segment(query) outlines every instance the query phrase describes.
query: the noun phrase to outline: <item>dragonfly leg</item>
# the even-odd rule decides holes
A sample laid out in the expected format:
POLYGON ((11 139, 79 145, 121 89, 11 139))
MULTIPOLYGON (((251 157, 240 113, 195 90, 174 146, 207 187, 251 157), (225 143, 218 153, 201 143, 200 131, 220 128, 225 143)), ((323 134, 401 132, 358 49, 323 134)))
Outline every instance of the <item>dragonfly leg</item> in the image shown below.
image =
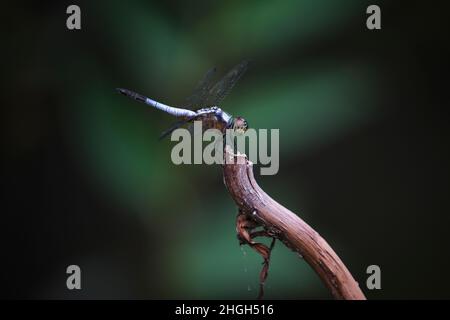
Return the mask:
POLYGON ((264 294, 264 285, 268 275, 268 271, 270 262, 270 258, 271 252, 275 244, 275 238, 266 230, 254 230, 260 226, 258 222, 257 222, 248 215, 240 211, 237 216, 236 222, 236 226, 237 236, 240 242, 240 245, 247 244, 259 254, 263 257, 263 265, 262 269, 260 273, 260 289, 258 299, 262 298, 264 294), (261 236, 273 238, 270 246, 266 246, 265 244, 256 242, 252 239, 261 236))

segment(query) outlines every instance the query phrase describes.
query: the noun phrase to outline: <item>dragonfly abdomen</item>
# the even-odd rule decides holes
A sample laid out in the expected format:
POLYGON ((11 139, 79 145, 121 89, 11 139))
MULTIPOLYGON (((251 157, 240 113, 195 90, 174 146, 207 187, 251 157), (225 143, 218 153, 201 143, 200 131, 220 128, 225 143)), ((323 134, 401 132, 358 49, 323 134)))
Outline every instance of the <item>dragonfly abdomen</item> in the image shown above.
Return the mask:
POLYGON ((145 103, 158 109, 177 117, 192 117, 196 115, 194 111, 186 109, 173 107, 163 104, 149 98, 146 98, 146 99, 145 103))
POLYGON ((127 89, 119 88, 117 88, 117 91, 122 94, 136 100, 141 102, 146 103, 146 100, 148 98, 142 95, 127 89))
POLYGON ((192 117, 196 115, 194 111, 186 109, 178 108, 169 106, 161 103, 142 95, 127 89, 117 88, 120 93, 136 100, 142 102, 155 108, 163 111, 177 117, 192 117))

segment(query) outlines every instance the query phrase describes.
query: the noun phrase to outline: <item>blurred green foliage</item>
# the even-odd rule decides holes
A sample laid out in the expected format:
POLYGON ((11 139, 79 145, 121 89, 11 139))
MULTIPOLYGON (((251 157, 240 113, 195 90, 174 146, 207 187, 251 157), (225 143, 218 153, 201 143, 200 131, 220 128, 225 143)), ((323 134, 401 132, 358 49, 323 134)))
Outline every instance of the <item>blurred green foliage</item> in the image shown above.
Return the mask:
MULTIPOLYGON (((150 259, 165 259, 156 263, 164 269, 165 296, 181 298, 252 298, 256 295, 260 260, 252 251, 245 254, 239 249, 234 230, 235 206, 221 183, 221 170, 194 166, 175 167, 170 160, 171 141, 157 141, 158 134, 174 119, 115 94, 114 87, 127 87, 168 104, 181 104, 206 69, 216 64, 222 73, 245 57, 253 60, 252 67, 221 106, 233 114, 245 116, 254 128, 280 128, 282 162, 294 161, 299 154, 332 140, 376 116, 377 71, 366 61, 334 56, 332 51, 321 52, 319 58, 301 56, 311 47, 345 33, 353 18, 362 16, 361 1, 327 1, 257 1, 189 4, 179 1, 166 6, 139 1, 130 2, 90 3, 83 6, 83 29, 74 41, 65 46, 77 55, 66 57, 66 81, 62 89, 74 98, 68 103, 66 116, 74 152, 98 192, 123 208, 123 215, 136 214, 151 234, 156 229, 171 230, 159 238, 166 253, 162 255, 149 252, 150 259)), ((278 243, 274 253, 268 283, 267 297, 326 297, 327 293, 318 278, 302 260, 278 243)), ((281 193, 296 193, 295 186, 277 185, 281 193)), ((153 280, 150 275, 147 280, 150 286, 153 280)))
MULTIPOLYGON (((10 65, 19 89, 10 90, 10 101, 18 101, 28 117, 22 117, 13 107, 7 129, 21 141, 10 148, 14 154, 25 154, 45 140, 62 148, 46 157, 56 182, 59 174, 57 153, 67 153, 67 166, 60 171, 70 171, 84 182, 78 194, 70 194, 64 203, 51 204, 61 216, 44 213, 36 218, 65 225, 92 226, 94 237, 83 239, 86 229, 72 231, 89 244, 76 255, 89 266, 82 270, 93 279, 83 297, 172 298, 255 298, 262 259, 248 248, 239 248, 235 233, 236 207, 223 185, 220 166, 174 165, 169 158, 173 141, 158 141, 159 134, 175 121, 171 117, 117 94, 115 87, 129 88, 169 105, 182 105, 206 70, 215 65, 221 75, 243 59, 251 59, 251 67, 220 106, 229 113, 245 117, 253 128, 280 129, 280 172, 275 176, 256 177, 266 191, 317 229, 337 252, 362 285, 367 264, 376 262, 381 250, 376 241, 386 235, 383 222, 373 228, 371 240, 366 234, 371 220, 396 217, 404 223, 404 216, 385 211, 386 203, 377 200, 379 192, 385 191, 388 197, 407 182, 403 179, 393 187, 385 176, 392 150, 381 150, 384 140, 359 139, 358 133, 391 112, 390 98, 393 91, 413 92, 407 81, 414 62, 404 58, 410 50, 408 43, 412 38, 400 36, 402 22, 386 24, 387 33, 368 33, 365 24, 367 1, 298 0, 276 1, 202 1, 190 2, 174 0, 159 2, 138 0, 125 2, 115 1, 80 2, 83 28, 78 32, 65 29, 65 4, 33 8, 42 12, 41 16, 30 10, 10 9, 24 15, 8 50, 14 49, 18 63, 10 65), (304 164, 318 163, 319 159, 328 165, 310 174, 304 164), (344 154, 359 157, 355 162, 332 158, 344 154), (27 92, 27 101, 37 101, 39 108, 17 99, 27 92), (351 152, 346 147, 351 139, 359 149, 351 152), (395 54, 380 49, 398 44, 395 54), (94 247, 97 230, 99 243, 111 245, 94 247), (332 210, 319 211, 328 203, 333 204, 332 210), (117 233, 101 232, 109 226, 117 233), (369 147, 371 142, 378 142, 378 149, 369 147), (131 286, 133 278, 139 284, 137 289, 131 286), (91 205, 83 191, 94 199, 91 205), (362 189, 359 199, 352 193, 362 189), (398 61, 407 61, 394 70, 398 61)), ((331 298, 330 294, 309 265, 278 242, 272 256, 266 293, 268 298, 331 298)), ((58 290, 50 286, 36 293, 51 296, 61 297, 58 290)), ((394 5, 379 0, 384 12, 394 5)), ((409 210, 397 210, 407 216, 409 210)))

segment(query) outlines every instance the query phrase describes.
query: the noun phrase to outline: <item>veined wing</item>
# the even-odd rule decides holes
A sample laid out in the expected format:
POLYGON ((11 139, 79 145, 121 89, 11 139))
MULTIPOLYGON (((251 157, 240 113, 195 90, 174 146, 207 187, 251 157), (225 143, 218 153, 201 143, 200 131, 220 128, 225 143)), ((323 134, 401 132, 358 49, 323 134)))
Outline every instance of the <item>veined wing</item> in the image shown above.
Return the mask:
POLYGON ((218 82, 210 89, 207 95, 205 103, 206 106, 216 106, 220 104, 220 103, 226 96, 228 94, 239 79, 245 72, 248 68, 250 61, 244 60, 232 69, 218 82))
POLYGON ((162 132, 159 138, 161 140, 163 139, 172 133, 172 132, 186 124, 190 121, 192 120, 192 118, 188 118, 176 122, 172 124, 173 125, 166 130, 162 132))
POLYGON ((186 99, 187 103, 186 107, 193 109, 198 109, 203 107, 207 95, 211 88, 213 84, 212 80, 213 80, 216 70, 215 66, 209 70, 208 70, 204 76, 199 82, 197 86, 194 90, 191 96, 186 99))

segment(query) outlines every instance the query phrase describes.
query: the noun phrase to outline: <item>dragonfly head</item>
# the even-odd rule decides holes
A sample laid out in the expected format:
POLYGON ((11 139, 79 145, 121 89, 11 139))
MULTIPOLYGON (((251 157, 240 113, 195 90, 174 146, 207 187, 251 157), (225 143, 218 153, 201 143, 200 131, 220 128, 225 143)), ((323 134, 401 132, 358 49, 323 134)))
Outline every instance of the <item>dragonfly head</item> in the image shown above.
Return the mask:
POLYGON ((236 133, 241 134, 242 134, 246 132, 248 128, 248 124, 246 120, 244 118, 240 117, 236 117, 233 122, 233 129, 236 133))

